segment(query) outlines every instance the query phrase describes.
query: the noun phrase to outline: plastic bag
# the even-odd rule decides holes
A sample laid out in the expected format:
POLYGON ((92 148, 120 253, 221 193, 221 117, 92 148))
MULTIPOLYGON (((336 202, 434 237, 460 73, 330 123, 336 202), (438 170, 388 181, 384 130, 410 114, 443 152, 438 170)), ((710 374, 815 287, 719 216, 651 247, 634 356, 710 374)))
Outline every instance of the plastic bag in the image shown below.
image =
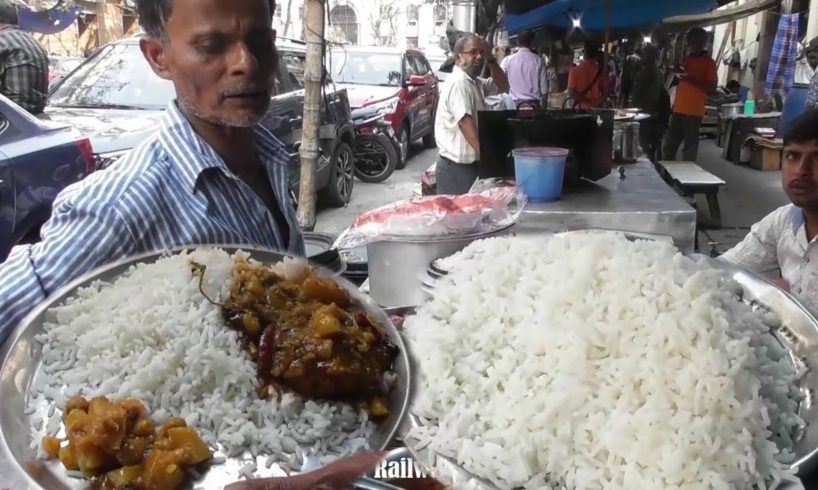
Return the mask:
POLYGON ((522 212, 527 202, 525 195, 514 186, 489 188, 481 192, 457 196, 435 195, 396 202, 359 215, 353 224, 339 236, 334 245, 337 250, 348 249, 392 238, 408 238, 426 236, 452 236, 493 232, 514 224, 522 212))

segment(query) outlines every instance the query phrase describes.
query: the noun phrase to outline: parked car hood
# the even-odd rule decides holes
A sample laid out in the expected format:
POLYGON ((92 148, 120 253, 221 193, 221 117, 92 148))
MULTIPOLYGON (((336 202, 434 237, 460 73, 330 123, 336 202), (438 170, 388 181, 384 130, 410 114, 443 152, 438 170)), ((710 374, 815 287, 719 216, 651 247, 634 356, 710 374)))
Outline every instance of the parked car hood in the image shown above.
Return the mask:
POLYGON ((164 111, 141 110, 102 109, 57 107, 46 107, 46 113, 51 120, 70 125, 76 128, 82 135, 90 139, 95 153, 102 154, 132 149, 143 141, 158 128, 159 121, 164 111))
POLYGON ((338 89, 346 89, 348 96, 351 109, 359 108, 370 104, 388 100, 399 95, 401 87, 371 85, 349 84, 336 84, 338 89))

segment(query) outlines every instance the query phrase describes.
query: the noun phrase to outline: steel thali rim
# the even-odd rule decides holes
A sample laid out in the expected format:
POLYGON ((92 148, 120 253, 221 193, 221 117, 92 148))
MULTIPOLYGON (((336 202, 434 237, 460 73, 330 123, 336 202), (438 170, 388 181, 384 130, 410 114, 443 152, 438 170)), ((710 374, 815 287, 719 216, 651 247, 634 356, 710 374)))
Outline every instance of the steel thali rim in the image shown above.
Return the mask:
MULTIPOLYGON (((13 392, 17 399, 22 395, 24 408, 32 404, 30 384, 42 368, 41 360, 24 367, 33 371, 23 386, 18 377, 20 366, 9 366, 11 356, 19 357, 22 353, 17 351, 18 344, 30 328, 39 335, 45 313, 74 295, 78 289, 108 275, 114 274, 114 280, 122 276, 135 265, 153 263, 165 257, 199 249, 220 249, 231 255, 239 251, 246 252, 250 259, 269 264, 277 263, 287 257, 304 259, 288 254, 254 246, 214 245, 177 246, 166 250, 141 254, 104 265, 78 277, 59 289, 36 307, 24 318, 0 348, 0 399, 6 400, 7 385, 17 389, 13 392)), ((401 350, 394 362, 392 371, 405 379, 397 381, 396 390, 403 386, 402 392, 395 391, 390 398, 390 410, 394 415, 382 423, 387 425, 382 432, 376 427, 378 442, 374 450, 383 450, 395 437, 407 413, 410 394, 411 376, 407 346, 386 313, 367 296, 363 295, 352 283, 319 266, 312 264, 319 273, 334 280, 348 291, 356 304, 384 325, 391 342, 401 350)), ((52 488, 41 484, 43 477, 60 484, 64 488, 74 488, 66 483, 67 475, 57 475, 40 464, 32 450, 26 450, 26 459, 19 462, 9 443, 11 437, 24 437, 26 445, 31 441, 30 415, 21 415, 29 424, 22 427, 6 427, 4 415, 0 413, 0 475, 10 481, 0 481, 1 485, 12 484, 11 488, 52 488), (44 477, 43 470, 49 473, 44 477)), ((20 445, 16 444, 16 452, 20 454, 20 445)), ((41 346, 37 344, 38 357, 41 346)), ((32 345, 24 352, 30 352, 32 345)), ((305 457, 304 464, 309 463, 305 457)))

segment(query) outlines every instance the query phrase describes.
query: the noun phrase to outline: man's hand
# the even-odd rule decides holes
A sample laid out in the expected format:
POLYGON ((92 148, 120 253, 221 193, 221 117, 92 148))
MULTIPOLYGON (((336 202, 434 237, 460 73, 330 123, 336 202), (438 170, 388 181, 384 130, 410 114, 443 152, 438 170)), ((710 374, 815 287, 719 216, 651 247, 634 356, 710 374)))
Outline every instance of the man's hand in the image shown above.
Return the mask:
POLYGON ((490 43, 486 39, 481 39, 481 41, 483 52, 483 57, 486 61, 486 62, 490 63, 496 60, 492 51, 490 43))
POLYGON ((251 480, 235 483, 227 486, 224 490, 342 490, 348 488, 356 481, 375 469, 385 456, 385 452, 379 453, 366 453, 339 460, 317 470, 307 473, 291 477, 282 477, 251 480))

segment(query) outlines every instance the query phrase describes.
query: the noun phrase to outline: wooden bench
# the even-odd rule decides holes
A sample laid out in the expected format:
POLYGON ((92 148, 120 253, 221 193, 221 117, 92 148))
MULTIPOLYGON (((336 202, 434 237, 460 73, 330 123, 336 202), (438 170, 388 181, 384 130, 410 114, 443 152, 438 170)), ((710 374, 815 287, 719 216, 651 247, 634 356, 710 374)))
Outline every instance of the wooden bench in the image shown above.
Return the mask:
POLYGON ((662 177, 682 195, 693 199, 698 194, 705 194, 708 203, 710 222, 710 227, 721 228, 721 213, 718 198, 718 193, 720 189, 726 182, 692 162, 676 161, 661 161, 656 165, 662 177))

